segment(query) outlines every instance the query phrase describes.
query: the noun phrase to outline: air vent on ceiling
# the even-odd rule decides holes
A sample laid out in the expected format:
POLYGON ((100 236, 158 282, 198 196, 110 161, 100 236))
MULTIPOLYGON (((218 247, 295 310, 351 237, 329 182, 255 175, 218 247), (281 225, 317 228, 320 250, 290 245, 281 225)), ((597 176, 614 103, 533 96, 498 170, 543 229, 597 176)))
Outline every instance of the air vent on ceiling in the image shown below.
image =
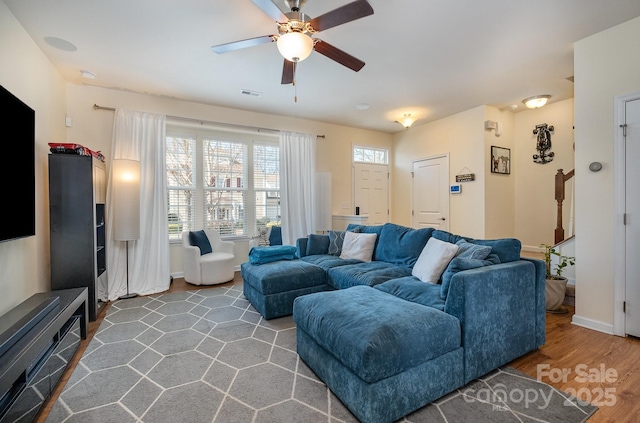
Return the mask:
POLYGON ((241 89, 241 94, 255 97, 261 97, 262 93, 260 92, 245 89, 241 89))

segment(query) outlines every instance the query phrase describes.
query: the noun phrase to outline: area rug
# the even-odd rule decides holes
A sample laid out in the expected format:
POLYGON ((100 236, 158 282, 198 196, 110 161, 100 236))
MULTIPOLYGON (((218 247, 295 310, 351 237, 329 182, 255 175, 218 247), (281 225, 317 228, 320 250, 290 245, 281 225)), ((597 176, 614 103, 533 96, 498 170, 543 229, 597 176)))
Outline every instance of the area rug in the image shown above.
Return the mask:
MULTIPOLYGON (((291 317, 265 321, 243 296, 241 285, 235 285, 115 301, 110 307, 104 319, 47 418, 46 423, 98 422, 201 423, 354 422, 358 421, 296 354, 295 325, 291 317)), ((504 367, 442 398, 403 418, 399 422, 585 422, 598 408, 568 401, 568 395, 509 367, 504 367)))

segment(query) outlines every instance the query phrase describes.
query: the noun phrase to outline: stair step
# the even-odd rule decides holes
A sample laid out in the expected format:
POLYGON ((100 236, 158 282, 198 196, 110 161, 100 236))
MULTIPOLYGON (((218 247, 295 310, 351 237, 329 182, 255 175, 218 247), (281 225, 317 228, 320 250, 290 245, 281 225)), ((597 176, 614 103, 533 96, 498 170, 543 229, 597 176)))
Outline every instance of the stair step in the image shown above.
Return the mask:
POLYGON ((565 296, 563 303, 565 305, 575 306, 575 286, 573 285, 567 285, 565 296))

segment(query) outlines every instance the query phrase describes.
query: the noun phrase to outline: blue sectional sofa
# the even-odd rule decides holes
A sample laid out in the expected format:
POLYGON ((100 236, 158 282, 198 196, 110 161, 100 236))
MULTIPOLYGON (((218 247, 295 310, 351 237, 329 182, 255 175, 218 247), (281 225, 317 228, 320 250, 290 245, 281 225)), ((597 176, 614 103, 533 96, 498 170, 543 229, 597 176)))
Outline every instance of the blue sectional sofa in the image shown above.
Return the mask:
POLYGON ((348 226, 347 231, 377 234, 371 262, 340 258, 339 242, 344 233, 332 232, 328 235, 314 235, 297 241, 297 259, 259 264, 242 263, 245 296, 267 319, 292 314, 297 326, 297 353, 361 421, 375 423, 392 422, 508 362, 543 345, 545 341, 545 266, 544 261, 520 257, 521 244, 517 239, 477 240, 429 228, 415 229, 390 223, 380 226, 348 226), (437 283, 424 282, 412 275, 412 270, 426 244, 432 238, 449 243, 490 247, 490 255, 483 259, 456 257, 451 260, 437 283))

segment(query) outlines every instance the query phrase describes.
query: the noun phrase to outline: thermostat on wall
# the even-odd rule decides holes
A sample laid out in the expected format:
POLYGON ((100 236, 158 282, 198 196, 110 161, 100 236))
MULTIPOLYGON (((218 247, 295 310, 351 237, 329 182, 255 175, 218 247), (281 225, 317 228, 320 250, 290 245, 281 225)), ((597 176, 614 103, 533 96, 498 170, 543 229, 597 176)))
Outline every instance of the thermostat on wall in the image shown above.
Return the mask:
POLYGON ((459 184, 454 184, 450 186, 450 193, 453 194, 460 194, 461 192, 461 185, 459 184))

